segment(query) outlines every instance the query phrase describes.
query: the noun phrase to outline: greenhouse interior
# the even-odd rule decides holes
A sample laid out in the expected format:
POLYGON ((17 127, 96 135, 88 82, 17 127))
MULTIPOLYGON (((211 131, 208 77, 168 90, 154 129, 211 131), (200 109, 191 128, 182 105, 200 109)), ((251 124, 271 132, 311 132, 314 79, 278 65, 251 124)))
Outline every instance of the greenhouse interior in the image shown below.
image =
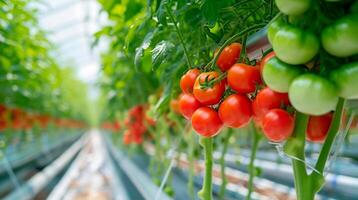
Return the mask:
POLYGON ((275 200, 355 200, 358 196, 358 0, 85 0, 0 0, 0 199, 11 200, 275 200))

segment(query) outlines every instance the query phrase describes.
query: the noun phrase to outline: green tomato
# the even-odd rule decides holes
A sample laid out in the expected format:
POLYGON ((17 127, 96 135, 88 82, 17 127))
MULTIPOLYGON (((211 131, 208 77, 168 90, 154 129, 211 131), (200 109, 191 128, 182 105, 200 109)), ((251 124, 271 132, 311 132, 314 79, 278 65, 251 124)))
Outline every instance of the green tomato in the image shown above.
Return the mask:
POLYGON ((285 24, 281 18, 280 18, 270 23, 267 31, 267 35, 268 39, 271 44, 273 43, 273 39, 277 32, 285 26, 285 24))
POLYGON ((278 31, 275 36, 272 44, 273 48, 276 53, 277 57, 281 60, 287 63, 295 65, 299 64, 303 64, 309 62, 318 52, 320 46, 318 38, 312 33, 290 25, 286 25, 286 27, 278 31))
POLYGON ((322 115, 334 110, 338 102, 338 93, 336 88, 334 84, 328 80, 318 75, 312 74, 305 74, 298 77, 294 80, 290 86, 289 91, 289 98, 292 105, 295 109, 303 113, 311 115, 322 115))
POLYGON ((273 90, 277 92, 287 93, 289 89, 289 87, 292 81, 298 76, 305 72, 305 70, 304 66, 301 66, 291 65, 283 62, 276 57, 272 57, 265 65, 263 71, 263 78, 266 84, 273 90))
POLYGON ((348 99, 358 99, 358 87, 357 89, 358 83, 358 62, 353 62, 355 63, 351 63, 344 65, 338 69, 332 71, 330 75, 330 79, 335 83, 338 89, 339 95, 341 97, 348 99))
POLYGON ((277 6, 281 12, 287 15, 300 15, 307 11, 310 6, 311 2, 311 0, 275 0, 277 6))
POLYGON ((332 55, 339 57, 346 57, 358 54, 358 14, 351 14, 353 15, 348 15, 336 21, 335 23, 324 28, 321 34, 321 39, 323 47, 326 51, 332 55))

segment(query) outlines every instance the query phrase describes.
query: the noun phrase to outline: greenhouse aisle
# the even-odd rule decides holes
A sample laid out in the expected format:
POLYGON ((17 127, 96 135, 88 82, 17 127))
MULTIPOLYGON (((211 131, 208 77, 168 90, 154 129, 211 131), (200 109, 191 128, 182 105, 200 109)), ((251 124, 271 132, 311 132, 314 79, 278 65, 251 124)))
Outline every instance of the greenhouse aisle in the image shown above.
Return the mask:
POLYGON ((57 186, 53 190, 48 199, 53 200, 61 199, 65 200, 69 199, 73 200, 90 199, 102 200, 109 199, 120 199, 118 200, 126 199, 125 194, 122 190, 122 185, 113 167, 113 165, 105 148, 103 139, 97 131, 93 131, 88 134, 87 142, 85 142, 82 150, 67 172, 57 186))

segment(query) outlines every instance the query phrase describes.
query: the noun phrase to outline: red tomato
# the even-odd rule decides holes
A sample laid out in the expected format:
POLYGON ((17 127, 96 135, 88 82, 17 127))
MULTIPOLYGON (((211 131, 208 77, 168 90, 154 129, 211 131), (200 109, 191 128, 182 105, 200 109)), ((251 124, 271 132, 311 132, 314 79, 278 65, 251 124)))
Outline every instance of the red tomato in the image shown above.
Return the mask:
POLYGON ((306 137, 307 140, 313 142, 323 142, 325 139, 331 124, 332 119, 333 115, 332 113, 329 113, 324 115, 318 116, 310 116, 309 121, 307 126, 306 137))
POLYGON ((228 84, 231 88, 239 93, 251 93, 255 91, 256 89, 256 85, 262 83, 259 68, 241 63, 240 63, 233 65, 228 71, 227 78, 228 84))
POLYGON ((175 99, 172 99, 170 102, 170 107, 172 111, 176 113, 180 113, 179 104, 179 100, 175 99))
POLYGON ((218 134, 221 129, 223 126, 223 124, 218 114, 214 109, 207 107, 202 107, 197 110, 196 110, 192 116, 191 120, 193 128, 199 135, 206 137, 212 137, 218 134))
POLYGON ((202 84, 204 84, 206 79, 207 80, 212 80, 218 77, 219 75, 218 73, 213 71, 214 72, 205 72, 200 74, 197 78, 194 85, 193 93, 196 99, 200 102, 205 105, 211 105, 219 103, 223 94, 225 90, 225 86, 224 81, 221 81, 216 83, 210 88, 203 88, 202 84))
POLYGON ((226 98, 221 104, 219 108, 219 114, 220 118, 225 125, 229 127, 238 128, 245 127, 243 126, 247 125, 251 118, 252 114, 251 103, 249 99, 244 95, 238 94, 233 94, 226 98))
POLYGON ((188 71, 181 77, 180 84, 181 90, 185 93, 191 93, 193 92, 193 88, 195 81, 197 77, 200 73, 201 72, 197 69, 192 69, 188 71))
POLYGON ((267 113, 263 119, 262 124, 263 131, 268 140, 275 142, 281 142, 285 140, 292 135, 294 128, 294 120, 292 116, 287 112, 285 110, 279 109, 273 109, 267 113))
POLYGON ((275 52, 273 51, 269 53, 263 57, 260 63, 260 72, 262 73, 263 70, 266 63, 272 58, 276 56, 275 52))
POLYGON ((191 94, 183 94, 180 96, 179 103, 179 110, 182 115, 187 119, 190 119, 192 115, 196 110, 202 106, 202 104, 191 94))
POLYGON ((270 110, 275 108, 279 108, 283 105, 287 105, 286 106, 290 104, 289 102, 288 95, 287 93, 279 93, 272 90, 268 87, 267 87, 260 91, 259 91, 256 97, 253 102, 252 107, 255 120, 256 121, 260 123, 262 119, 270 110))
POLYGON ((126 145, 130 144, 132 141, 132 135, 130 131, 128 130, 127 129, 124 133, 123 138, 123 143, 126 145))
POLYGON ((224 49, 219 56, 216 63, 218 66, 223 72, 228 70, 233 65, 234 65, 239 58, 241 50, 242 47, 240 43, 232 43, 232 44, 224 48, 224 49))

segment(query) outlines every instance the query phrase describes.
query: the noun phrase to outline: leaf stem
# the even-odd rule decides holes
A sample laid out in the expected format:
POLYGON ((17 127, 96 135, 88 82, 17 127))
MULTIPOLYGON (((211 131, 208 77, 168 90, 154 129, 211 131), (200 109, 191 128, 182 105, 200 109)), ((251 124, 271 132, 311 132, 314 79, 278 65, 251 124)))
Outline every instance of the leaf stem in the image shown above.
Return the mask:
POLYGON ((183 36, 180 29, 179 30, 178 24, 168 4, 165 5, 165 6, 170 18, 172 21, 174 25, 179 38, 182 46, 183 48, 187 63, 189 67, 189 69, 192 69, 193 66, 189 57, 189 55, 184 41, 183 36))

